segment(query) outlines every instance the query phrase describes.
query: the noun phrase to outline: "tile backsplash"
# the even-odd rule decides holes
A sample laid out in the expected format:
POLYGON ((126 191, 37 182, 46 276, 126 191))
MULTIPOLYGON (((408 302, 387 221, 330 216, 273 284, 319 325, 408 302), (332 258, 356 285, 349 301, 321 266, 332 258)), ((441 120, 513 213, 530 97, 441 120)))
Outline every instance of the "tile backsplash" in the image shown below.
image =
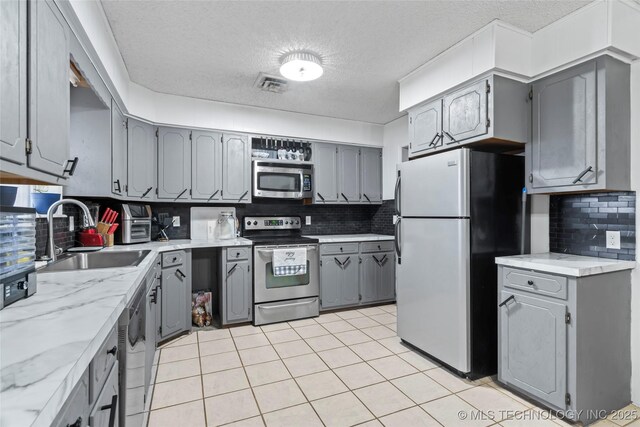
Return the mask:
POLYGON ((550 215, 549 219, 550 245, 551 252, 566 253, 590 256, 596 256, 624 260, 635 260, 636 254, 636 227, 635 223, 636 203, 636 192, 616 192, 611 193, 576 194, 566 195, 551 195, 550 200, 550 215), (606 249, 606 231, 620 231, 621 249, 606 249))

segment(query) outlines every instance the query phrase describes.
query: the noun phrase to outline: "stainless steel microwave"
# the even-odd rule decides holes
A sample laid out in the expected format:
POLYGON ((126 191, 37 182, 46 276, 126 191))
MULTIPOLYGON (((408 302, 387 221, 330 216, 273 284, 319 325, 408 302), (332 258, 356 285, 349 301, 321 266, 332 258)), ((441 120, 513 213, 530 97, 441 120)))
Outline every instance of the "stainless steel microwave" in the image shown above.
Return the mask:
POLYGON ((286 160, 264 159, 253 160, 253 197, 265 198, 298 199, 312 198, 313 193, 314 165, 310 162, 286 160))

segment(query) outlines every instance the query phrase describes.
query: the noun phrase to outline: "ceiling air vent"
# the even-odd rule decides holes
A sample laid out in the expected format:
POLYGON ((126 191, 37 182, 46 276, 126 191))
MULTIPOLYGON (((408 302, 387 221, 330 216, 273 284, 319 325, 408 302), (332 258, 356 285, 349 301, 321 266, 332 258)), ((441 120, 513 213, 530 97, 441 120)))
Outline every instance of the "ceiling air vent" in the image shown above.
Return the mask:
POLYGON ((260 73, 254 85, 256 87, 264 91, 276 93, 282 93, 287 90, 288 82, 287 80, 282 78, 270 75, 264 73, 260 73))

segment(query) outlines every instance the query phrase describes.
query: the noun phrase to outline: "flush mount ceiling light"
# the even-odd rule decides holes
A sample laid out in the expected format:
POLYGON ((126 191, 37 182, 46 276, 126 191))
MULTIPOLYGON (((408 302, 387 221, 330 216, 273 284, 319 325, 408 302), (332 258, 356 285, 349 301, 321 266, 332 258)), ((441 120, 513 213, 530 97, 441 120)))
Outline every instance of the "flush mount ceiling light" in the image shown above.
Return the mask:
POLYGON ((314 80, 322 76, 323 72, 322 64, 320 58, 315 55, 308 52, 297 51, 284 55, 281 59, 280 73, 287 79, 297 81, 309 81, 314 80))

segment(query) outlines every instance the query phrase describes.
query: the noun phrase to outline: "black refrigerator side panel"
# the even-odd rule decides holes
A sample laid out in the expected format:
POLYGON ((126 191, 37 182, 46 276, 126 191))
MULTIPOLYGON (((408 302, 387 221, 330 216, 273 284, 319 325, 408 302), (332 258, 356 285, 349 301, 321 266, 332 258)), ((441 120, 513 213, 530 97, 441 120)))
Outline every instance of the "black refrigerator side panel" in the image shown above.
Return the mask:
POLYGON ((475 378, 496 374, 497 368, 497 271, 494 257, 519 254, 521 245, 522 207, 522 190, 524 186, 524 157, 473 151, 470 155, 470 203, 471 225, 470 284, 471 319, 471 377, 475 378))

